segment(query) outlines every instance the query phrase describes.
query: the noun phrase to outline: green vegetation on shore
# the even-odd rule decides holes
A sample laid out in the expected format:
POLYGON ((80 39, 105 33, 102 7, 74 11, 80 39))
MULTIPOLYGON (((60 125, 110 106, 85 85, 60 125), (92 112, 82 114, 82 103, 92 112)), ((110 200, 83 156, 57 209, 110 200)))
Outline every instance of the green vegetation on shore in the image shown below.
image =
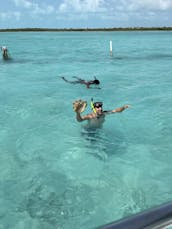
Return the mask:
POLYGON ((0 32, 46 32, 44 31, 53 32, 58 32, 73 31, 77 31, 81 32, 81 31, 85 32, 90 31, 158 31, 162 30, 167 31, 171 31, 172 29, 172 27, 131 27, 127 28, 64 28, 60 29, 50 28, 24 28, 6 29, 0 29, 0 32))

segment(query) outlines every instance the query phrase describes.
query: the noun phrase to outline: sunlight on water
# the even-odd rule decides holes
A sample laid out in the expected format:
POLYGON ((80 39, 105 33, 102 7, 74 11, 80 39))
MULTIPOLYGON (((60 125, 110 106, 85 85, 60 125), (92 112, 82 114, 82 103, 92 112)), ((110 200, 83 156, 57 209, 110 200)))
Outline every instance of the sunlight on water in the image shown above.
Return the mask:
POLYGON ((12 59, 8 61, 0 60, 0 126, 0 171, 1 175, 0 186, 0 215, 1 219, 0 228, 65 229, 73 228, 78 229, 90 229, 135 213, 171 200, 172 194, 171 174, 172 150, 171 135, 172 131, 171 112, 171 77, 172 73, 171 64, 172 57, 171 38, 171 32, 76 32, 36 33, 1 33, 0 43, 9 48, 12 59), (90 101, 92 97, 98 101, 103 101, 105 111, 127 104, 131 104, 131 108, 119 114, 108 115, 102 129, 92 130, 87 130, 84 123, 78 123, 75 118, 75 114, 72 109, 72 102, 78 99, 88 100, 88 105, 84 114, 91 112, 90 101), (93 89, 88 89, 83 85, 74 85, 66 83, 60 78, 63 76, 72 81, 74 75, 91 81, 95 75, 101 82, 101 90, 93 89), (113 40, 113 56, 109 55, 109 40, 113 40))

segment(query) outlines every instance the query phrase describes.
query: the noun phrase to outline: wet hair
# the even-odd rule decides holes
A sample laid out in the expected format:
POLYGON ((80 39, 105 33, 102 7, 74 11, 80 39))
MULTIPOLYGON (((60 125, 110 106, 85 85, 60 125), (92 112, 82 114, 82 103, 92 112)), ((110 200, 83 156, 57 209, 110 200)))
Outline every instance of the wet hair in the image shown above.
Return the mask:
POLYGON ((100 81, 96 79, 93 81, 95 84, 100 84, 100 81))

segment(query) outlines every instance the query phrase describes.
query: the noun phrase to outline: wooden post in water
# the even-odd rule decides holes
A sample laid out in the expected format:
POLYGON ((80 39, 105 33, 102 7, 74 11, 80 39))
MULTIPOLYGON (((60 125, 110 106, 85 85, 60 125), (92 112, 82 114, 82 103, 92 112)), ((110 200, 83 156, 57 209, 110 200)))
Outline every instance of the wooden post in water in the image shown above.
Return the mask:
POLYGON ((112 42, 112 41, 110 39, 110 54, 112 57, 113 53, 112 42))

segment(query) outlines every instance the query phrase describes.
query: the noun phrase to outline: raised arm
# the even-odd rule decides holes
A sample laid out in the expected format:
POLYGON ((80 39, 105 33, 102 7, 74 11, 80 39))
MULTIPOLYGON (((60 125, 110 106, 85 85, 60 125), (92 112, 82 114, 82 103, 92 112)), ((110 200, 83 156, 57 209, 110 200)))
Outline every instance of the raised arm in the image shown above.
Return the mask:
POLYGON ((62 76, 61 78, 66 82, 73 84, 77 84, 79 82, 77 81, 70 81, 66 79, 66 78, 62 76))
POLYGON ((121 112, 130 107, 130 105, 124 105, 124 106, 111 110, 102 112, 105 114, 109 114, 115 113, 119 112, 117 113, 121 112))
POLYGON ((124 106, 117 108, 113 110, 112 109, 112 113, 119 112, 121 112, 130 107, 129 105, 124 105, 124 106))
POLYGON ((66 82, 69 82, 66 78, 62 76, 61 79, 62 79, 66 82))
POLYGON ((83 122, 81 121, 88 120, 94 118, 96 118, 91 114, 89 114, 82 116, 81 115, 79 112, 76 112, 76 118, 78 122, 83 122))
POLYGON ((79 104, 75 109, 76 114, 76 118, 78 122, 83 122, 81 121, 88 120, 94 118, 94 114, 89 114, 82 116, 81 117, 81 113, 80 109, 82 108, 82 104, 79 104))

